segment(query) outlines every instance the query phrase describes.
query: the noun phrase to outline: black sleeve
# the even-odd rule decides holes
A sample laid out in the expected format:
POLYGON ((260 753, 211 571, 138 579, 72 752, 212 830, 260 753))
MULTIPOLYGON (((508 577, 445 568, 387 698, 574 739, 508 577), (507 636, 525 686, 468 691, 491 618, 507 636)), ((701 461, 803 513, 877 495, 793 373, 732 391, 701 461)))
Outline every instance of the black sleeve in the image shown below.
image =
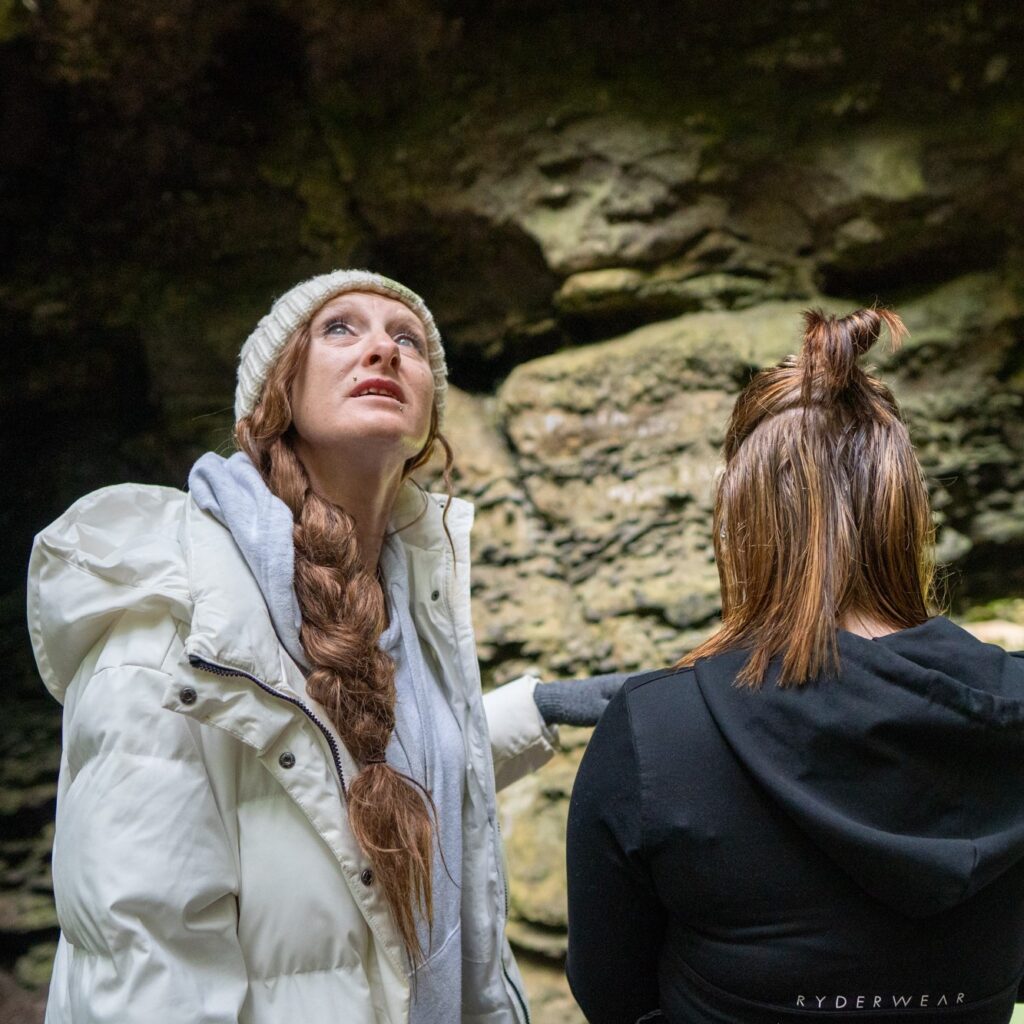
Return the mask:
POLYGON ((570 804, 567 831, 568 930, 567 975, 572 992, 591 1024, 630 1024, 660 1008, 656 965, 664 931, 665 913, 657 897, 642 855, 640 778, 629 719, 626 693, 620 691, 607 707, 589 743, 576 778, 570 804))

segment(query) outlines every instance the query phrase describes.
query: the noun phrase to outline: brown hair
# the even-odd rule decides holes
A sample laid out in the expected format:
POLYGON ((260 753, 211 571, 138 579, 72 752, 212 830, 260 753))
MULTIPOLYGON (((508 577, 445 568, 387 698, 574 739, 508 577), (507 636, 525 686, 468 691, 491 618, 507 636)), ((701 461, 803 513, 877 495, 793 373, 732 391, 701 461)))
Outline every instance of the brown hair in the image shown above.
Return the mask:
POLYGON ((736 400, 724 444, 725 469, 717 488, 714 515, 714 542, 722 595, 722 627, 677 663, 679 668, 730 649, 749 649, 750 655, 737 680, 739 685, 760 686, 772 658, 781 655, 780 685, 799 684, 839 668, 837 636, 840 621, 847 614, 863 614, 897 629, 915 626, 929 618, 934 574, 934 534, 926 486, 905 424, 890 389, 856 364, 887 328, 895 349, 907 331, 897 314, 881 309, 862 309, 840 319, 815 310, 806 312, 803 352, 757 374, 736 400))
MULTIPOLYGON (((306 682, 308 693, 323 706, 344 744, 362 767, 347 787, 348 817, 354 836, 371 863, 413 964, 425 955, 416 930, 417 908, 432 925, 432 853, 436 809, 427 789, 384 762, 385 751, 395 725, 395 665, 377 644, 387 622, 385 599, 373 567, 362 564, 353 517, 313 491, 308 474, 294 451, 290 392, 312 340, 308 324, 293 333, 269 373, 260 400, 252 413, 235 424, 235 441, 259 469, 271 491, 286 503, 294 515, 294 584, 302 618, 300 640, 312 666, 306 682)), ((451 498, 452 449, 439 430, 435 405, 424 449, 405 464, 406 475, 428 463, 436 442, 445 451, 444 483, 451 498)), ((445 518, 451 501, 445 502, 445 518)))

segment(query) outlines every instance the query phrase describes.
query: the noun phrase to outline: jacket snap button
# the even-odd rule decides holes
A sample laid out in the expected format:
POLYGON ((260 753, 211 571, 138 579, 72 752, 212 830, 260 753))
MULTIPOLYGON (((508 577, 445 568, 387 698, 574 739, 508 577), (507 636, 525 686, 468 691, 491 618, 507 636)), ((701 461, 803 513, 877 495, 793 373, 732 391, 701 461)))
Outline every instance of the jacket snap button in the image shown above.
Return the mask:
POLYGON ((180 690, 179 697, 182 703, 186 705, 191 705, 195 703, 197 699, 197 693, 195 689, 191 687, 185 687, 180 690))
POLYGON ((370 886, 372 883, 374 878, 372 870, 370 868, 366 868, 361 872, 360 879, 365 886, 370 886))
POLYGON ((284 751, 279 757, 279 765, 284 769, 290 769, 295 765, 296 761, 294 754, 290 751, 284 751))
POLYGON ((439 599, 440 593, 437 589, 431 592, 431 600, 436 601, 439 599))

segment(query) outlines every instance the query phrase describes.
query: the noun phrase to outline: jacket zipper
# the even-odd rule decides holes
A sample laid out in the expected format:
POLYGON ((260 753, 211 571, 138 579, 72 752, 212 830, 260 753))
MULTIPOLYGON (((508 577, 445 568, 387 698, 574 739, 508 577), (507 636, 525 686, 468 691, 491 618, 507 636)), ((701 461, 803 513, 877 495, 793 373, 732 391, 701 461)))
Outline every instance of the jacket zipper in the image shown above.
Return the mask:
POLYGON ((531 1018, 524 998, 505 967, 504 963, 502 963, 502 972, 509 986, 515 995, 524 1018, 526 1024, 530 1024, 531 1018))
POLYGON ((347 795, 344 773, 337 742, 331 732, 313 712, 301 701, 277 690, 248 673, 209 662, 195 655, 189 655, 189 661, 192 666, 220 676, 239 677, 248 679, 270 695, 287 702, 301 709, 310 720, 317 726, 329 745, 343 794, 347 795))
MULTIPOLYGON (((346 793, 344 774, 337 743, 333 735, 313 712, 301 701, 275 689, 254 676, 239 670, 215 664, 194 655, 189 655, 189 661, 192 666, 216 675, 248 679, 264 691, 301 709, 312 722, 317 726, 328 742, 342 789, 346 793)), ((502 974, 515 996, 523 1015, 526 1024, 530 1024, 531 1018, 524 998, 502 961, 501 966, 502 974)), ((509 890, 507 877, 503 865, 501 869, 504 891, 505 915, 506 921, 509 913, 509 890)), ((499 835, 501 831, 500 822, 496 819, 499 835)))
MULTIPOLYGON (((502 959, 502 973, 512 991, 515 995, 523 1014, 526 1024, 530 1024, 531 1019, 526 1001, 515 982, 509 974, 502 959)), ((507 925, 510 906, 510 896, 508 880, 505 864, 503 862, 500 866, 504 890, 504 900, 505 920, 507 925)), ((502 831, 497 809, 495 807, 495 821, 502 849, 498 852, 503 851, 503 844, 501 838, 502 831)))

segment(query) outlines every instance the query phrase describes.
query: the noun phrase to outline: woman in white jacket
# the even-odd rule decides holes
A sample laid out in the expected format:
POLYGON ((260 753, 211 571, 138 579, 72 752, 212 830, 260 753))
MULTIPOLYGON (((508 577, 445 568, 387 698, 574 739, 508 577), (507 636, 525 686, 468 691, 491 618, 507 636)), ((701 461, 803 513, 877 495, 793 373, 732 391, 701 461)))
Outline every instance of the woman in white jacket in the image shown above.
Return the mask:
POLYGON ((522 984, 503 933, 508 908, 494 793, 552 756, 555 722, 593 723, 622 677, 542 685, 526 676, 482 697, 469 608, 469 504, 447 496, 426 495, 407 479, 441 443, 451 467, 451 451, 441 433, 447 376, 439 334, 424 301, 401 285, 370 272, 345 270, 303 281, 278 300, 241 349, 235 412, 239 453, 226 461, 208 453, 192 469, 189 492, 128 483, 84 497, 36 539, 29 574, 28 621, 41 676, 66 710, 52 873, 62 931, 50 992, 47 1023, 280 1024, 492 1024, 528 1020, 522 984))

